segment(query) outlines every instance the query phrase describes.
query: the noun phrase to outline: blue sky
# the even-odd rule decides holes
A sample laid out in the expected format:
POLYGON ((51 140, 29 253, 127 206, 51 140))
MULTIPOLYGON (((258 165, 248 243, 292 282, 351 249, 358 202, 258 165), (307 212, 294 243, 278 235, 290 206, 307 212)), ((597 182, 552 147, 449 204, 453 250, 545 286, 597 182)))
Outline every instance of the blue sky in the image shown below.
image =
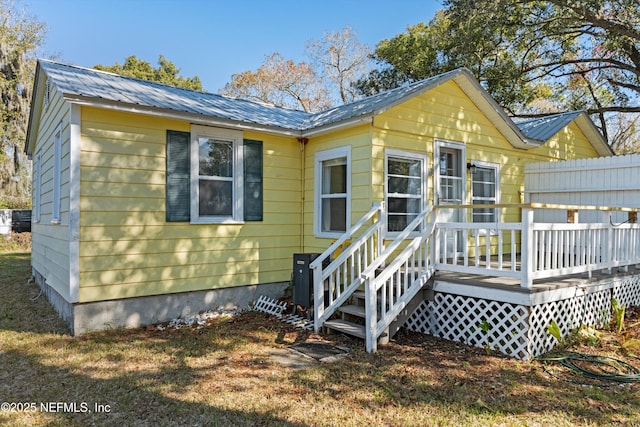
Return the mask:
POLYGON ((206 91, 215 92, 230 80, 233 73, 257 69, 264 60, 265 55, 276 52, 296 61, 304 60, 305 42, 310 39, 320 39, 326 31, 335 32, 350 24, 358 35, 358 39, 373 49, 378 41, 405 31, 408 25, 429 21, 442 6, 440 0, 369 0, 363 1, 341 0, 309 0, 293 1, 241 0, 232 1, 204 0, 19 0, 18 5, 26 7, 29 12, 47 25, 47 34, 40 56, 48 57, 54 54, 59 61, 89 67, 99 64, 111 65, 117 62, 122 63, 127 56, 134 55, 156 65, 160 53, 180 67, 182 76, 199 75, 206 91))

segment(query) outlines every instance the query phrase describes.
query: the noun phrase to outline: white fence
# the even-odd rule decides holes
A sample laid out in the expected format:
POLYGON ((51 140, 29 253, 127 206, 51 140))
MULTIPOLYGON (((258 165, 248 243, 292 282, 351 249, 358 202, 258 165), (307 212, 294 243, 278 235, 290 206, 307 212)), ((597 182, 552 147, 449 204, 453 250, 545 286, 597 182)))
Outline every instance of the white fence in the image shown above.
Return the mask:
MULTIPOLYGON (((588 206, 640 208, 640 154, 566 161, 529 164, 525 165, 525 202, 588 206)), ((562 222, 561 214, 545 211, 536 215, 535 220, 541 222, 562 222)), ((584 212, 579 222, 596 222, 602 219, 595 217, 596 212, 584 212)), ((627 220, 624 214, 617 213, 612 216, 613 223, 621 223, 627 220)))

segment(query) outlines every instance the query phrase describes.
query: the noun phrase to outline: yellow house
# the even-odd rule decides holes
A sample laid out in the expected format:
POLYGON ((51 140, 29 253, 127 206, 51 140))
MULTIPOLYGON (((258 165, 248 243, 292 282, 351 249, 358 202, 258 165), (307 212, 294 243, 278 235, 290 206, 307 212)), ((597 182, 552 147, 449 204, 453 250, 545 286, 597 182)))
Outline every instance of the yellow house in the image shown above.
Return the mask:
MULTIPOLYGON (((33 276, 75 334, 106 327, 148 324, 221 307, 247 306, 260 295, 280 296, 290 283, 293 253, 323 252, 363 217, 376 202, 385 202, 384 240, 391 240, 430 205, 523 204, 524 164, 611 155, 609 148, 585 113, 570 113, 519 123, 510 120, 468 71, 460 69, 349 104, 313 114, 177 88, 79 67, 39 60, 37 68, 25 150, 33 159, 33 276)), ((473 209, 465 219, 453 209, 440 211, 446 221, 491 222, 514 219, 493 209, 473 209)))

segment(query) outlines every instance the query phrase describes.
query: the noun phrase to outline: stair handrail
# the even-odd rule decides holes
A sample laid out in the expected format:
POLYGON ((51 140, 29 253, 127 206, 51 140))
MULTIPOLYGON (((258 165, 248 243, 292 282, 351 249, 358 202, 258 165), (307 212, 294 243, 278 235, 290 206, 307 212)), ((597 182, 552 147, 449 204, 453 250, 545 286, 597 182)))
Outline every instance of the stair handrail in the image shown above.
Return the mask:
MULTIPOLYGON (((365 296, 372 299, 371 306, 377 307, 377 292, 382 286, 397 270, 406 261, 412 256, 424 241, 432 237, 436 229, 436 222, 430 222, 420 235, 413 239, 401 253, 397 255, 391 263, 385 267, 384 271, 380 275, 369 279, 368 283, 373 284, 365 296)), ((374 316, 366 319, 367 333, 372 335, 367 340, 367 348, 369 348, 397 316, 413 296, 413 294, 407 294, 402 297, 400 301, 395 304, 393 310, 389 311, 387 320, 383 317, 376 322, 374 316)), ((432 258, 426 267, 426 277, 424 270, 416 280, 420 280, 422 284, 426 283, 432 276, 435 270, 435 263, 432 258)))
MULTIPOLYGON (((423 225, 420 235, 414 238, 407 248, 400 253, 388 267, 383 274, 389 274, 390 269, 406 260, 400 258, 408 257, 412 253, 411 249, 426 239, 432 236, 435 229, 436 221, 435 217, 431 222, 426 221, 428 217, 433 211, 433 206, 431 205, 426 208, 401 232, 396 237, 370 265, 361 275, 362 282, 368 284, 365 288, 365 330, 367 351, 375 351, 377 338, 387 325, 383 327, 377 321, 376 316, 377 310, 376 293, 377 289, 371 289, 370 283, 374 283, 376 270, 381 267, 386 260, 414 231, 418 226, 423 225)), ((431 265, 432 269, 434 265, 433 259, 431 265)))
MULTIPOLYGON (((341 251, 340 255, 333 260, 324 269, 322 266, 324 260, 328 258, 360 229, 377 214, 379 215, 374 224, 369 227, 360 237, 366 236, 376 231, 382 231, 384 212, 385 207, 384 202, 374 202, 370 211, 366 214, 312 262, 309 266, 313 272, 314 284, 314 330, 318 332, 324 320, 333 313, 338 306, 346 299, 348 293, 342 294, 338 300, 334 301, 334 309, 325 311, 324 302, 324 280, 358 249, 360 245, 355 242, 341 251)), ((382 237, 379 235, 378 241, 379 249, 382 247, 382 237)), ((351 286, 349 290, 354 291, 358 286, 351 286)))
MULTIPOLYGON (((384 202, 373 202, 372 207, 368 213, 366 214, 348 230, 344 233, 334 242, 319 256, 308 266, 313 270, 323 265, 322 264, 323 260, 330 256, 356 233, 362 226, 376 215, 376 213, 384 211, 384 202)), ((332 263, 338 260, 337 257, 332 263)), ((341 255, 346 252, 342 251, 341 255)))
POLYGON ((422 211, 403 231, 398 234, 392 242, 386 245, 383 251, 363 272, 361 276, 363 281, 374 275, 376 271, 397 248, 408 238, 411 233, 413 233, 416 227, 425 221, 428 216, 433 210, 433 206, 430 205, 422 211))

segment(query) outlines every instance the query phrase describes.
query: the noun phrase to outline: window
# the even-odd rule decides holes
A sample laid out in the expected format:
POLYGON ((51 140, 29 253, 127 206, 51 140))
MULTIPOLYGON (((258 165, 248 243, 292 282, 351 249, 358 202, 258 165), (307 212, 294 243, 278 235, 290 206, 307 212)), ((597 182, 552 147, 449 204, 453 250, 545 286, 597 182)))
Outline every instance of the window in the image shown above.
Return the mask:
MULTIPOLYGON (((499 164, 480 162, 471 162, 471 169, 472 197, 472 204, 483 205, 493 205, 498 203, 499 187, 499 164)), ((474 208, 472 211, 472 222, 477 223, 493 223, 497 222, 497 210, 493 208, 474 208)))
POLYGON ((191 146, 191 221, 197 223, 209 223, 238 222, 242 221, 243 203, 243 193, 242 189, 243 179, 242 133, 238 131, 197 126, 193 126, 191 146))
POLYGON ((61 167, 62 135, 61 124, 59 124, 55 132, 54 137, 53 180, 53 199, 51 223, 60 224, 61 189, 61 167))
POLYGON ((188 222, 192 220, 192 213, 195 223, 226 223, 234 221, 263 221, 263 142, 256 140, 239 140, 242 133, 238 132, 230 139, 202 136, 207 133, 218 134, 216 128, 205 128, 200 132, 200 138, 193 139, 193 145, 199 144, 201 138, 208 142, 203 142, 203 146, 209 145, 209 150, 214 149, 215 153, 213 158, 206 152, 202 162, 203 176, 200 171, 201 162, 200 145, 193 149, 196 168, 196 172, 192 174, 191 148, 192 140, 190 132, 167 130, 166 139, 166 222, 188 222), (216 199, 223 200, 229 192, 229 182, 232 186, 233 198, 230 209, 221 203, 212 203, 216 199), (233 161, 229 164, 229 153, 223 150, 233 145, 233 161), (239 157, 244 161, 242 168, 245 176, 239 179, 239 157), (218 195, 214 191, 216 185, 223 188, 218 195), (199 196, 195 201, 192 195, 192 191, 199 196), (242 204, 238 199, 243 197, 242 204), (218 175, 233 175, 231 177, 218 175), (239 187, 241 181, 244 187, 239 187))
POLYGON ((387 220, 387 231, 392 233, 401 231, 418 216, 426 204, 426 156, 415 153, 402 152, 393 150, 386 150, 386 192, 387 220))
POLYGON ((349 225, 350 211, 350 146, 317 153, 315 159, 315 191, 316 195, 315 224, 315 232, 318 237, 338 237, 346 231, 349 225))

